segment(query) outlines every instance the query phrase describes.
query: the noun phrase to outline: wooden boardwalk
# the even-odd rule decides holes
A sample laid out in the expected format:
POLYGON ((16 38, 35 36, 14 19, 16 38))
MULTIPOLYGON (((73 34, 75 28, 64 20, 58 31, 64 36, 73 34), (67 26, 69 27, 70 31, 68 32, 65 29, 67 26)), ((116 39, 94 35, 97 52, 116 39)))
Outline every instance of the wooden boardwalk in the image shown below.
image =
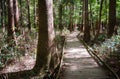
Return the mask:
POLYGON ((110 79, 106 71, 107 70, 105 70, 97 64, 93 58, 89 54, 85 48, 76 37, 78 33, 76 32, 73 33, 67 36, 66 42, 65 53, 64 51, 63 66, 63 70, 62 77, 59 79, 110 79))

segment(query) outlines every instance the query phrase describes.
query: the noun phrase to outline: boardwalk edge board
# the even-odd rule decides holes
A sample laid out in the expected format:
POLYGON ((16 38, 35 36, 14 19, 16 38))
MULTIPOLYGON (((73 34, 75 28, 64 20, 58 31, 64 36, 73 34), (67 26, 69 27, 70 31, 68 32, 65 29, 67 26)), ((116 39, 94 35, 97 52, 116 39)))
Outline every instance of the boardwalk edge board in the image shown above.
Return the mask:
POLYGON ((78 38, 81 43, 82 41, 82 43, 85 47, 89 54, 93 57, 94 55, 95 60, 97 57, 97 61, 100 61, 98 63, 100 64, 101 63, 112 73, 115 78, 116 79, 120 79, 119 77, 113 69, 106 63, 98 56, 94 53, 94 52, 83 40, 78 38))
POLYGON ((61 42, 63 42, 62 46, 61 55, 59 67, 58 72, 55 79, 59 79, 61 70, 63 59, 64 51, 65 41, 66 39, 64 35, 63 39, 65 39, 61 42))

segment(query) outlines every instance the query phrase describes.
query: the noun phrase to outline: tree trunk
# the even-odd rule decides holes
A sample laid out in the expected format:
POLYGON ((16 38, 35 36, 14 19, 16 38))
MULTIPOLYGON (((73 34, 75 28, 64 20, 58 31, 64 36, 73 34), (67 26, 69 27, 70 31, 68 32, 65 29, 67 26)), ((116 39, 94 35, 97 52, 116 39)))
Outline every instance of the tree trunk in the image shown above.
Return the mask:
POLYGON ((34 26, 36 29, 36 0, 34 0, 34 26))
POLYGON ((14 19, 15 27, 16 29, 14 30, 18 31, 18 27, 19 15, 18 2, 18 0, 13 0, 13 5, 14 9, 13 7, 14 11, 14 19))
POLYGON ((2 27, 2 0, 0 3, 0 18, 1 16, 0 21, 2 27))
POLYGON ((74 5, 72 4, 71 3, 69 7, 70 9, 70 21, 69 25, 70 31, 71 32, 74 30, 73 21, 74 9, 74 5))
POLYGON ((28 16, 28 30, 31 31, 31 27, 30 14, 30 2, 31 1, 27 0, 27 4, 28 16))
POLYGON ((2 0, 0 3, 1 3, 1 25, 3 29, 3 32, 5 32, 5 4, 4 6, 5 2, 6 1, 2 0))
POLYGON ((90 25, 92 29, 93 35, 94 37, 95 35, 95 28, 93 22, 94 22, 93 20, 93 16, 92 12, 93 14, 92 9, 92 4, 90 0, 90 19, 91 17, 90 21, 91 21, 90 25))
POLYGON ((62 3, 60 3, 59 8, 59 28, 62 33, 63 28, 62 23, 62 3))
POLYGON ((100 5, 100 9, 99 14, 98 23, 97 27, 98 27, 96 36, 98 36, 101 31, 102 33, 101 21, 102 12, 102 8, 103 2, 105 0, 101 0, 100 5))
POLYGON ((4 17, 5 19, 4 20, 5 24, 4 22, 5 26, 5 30, 7 30, 7 24, 8 26, 7 21, 7 13, 8 15, 7 10, 7 4, 6 6, 7 2, 8 1, 4 0, 5 4, 4 2, 4 17))
POLYGON ((22 10, 23 12, 22 7, 22 0, 20 0, 20 32, 23 33, 23 29, 22 31, 23 27, 23 15, 22 10))
POLYGON ((82 25, 84 25, 83 21, 84 15, 84 2, 82 0, 82 5, 81 9, 82 9, 81 15, 82 17, 81 21, 80 30, 82 33, 84 30, 84 26, 82 25))
POLYGON ((108 33, 108 38, 109 38, 113 35, 116 23, 116 0, 109 0, 109 20, 108 33))
POLYGON ((53 24, 53 11, 52 4, 53 6, 52 1, 53 0, 39 0, 38 3, 38 9, 39 17, 38 15, 39 21, 38 19, 39 23, 39 32, 38 41, 37 52, 36 63, 33 69, 35 72, 36 73, 38 73, 44 71, 44 69, 49 69, 51 58, 51 54, 53 53, 54 41, 55 36, 53 24))
POLYGON ((84 26, 84 38, 83 38, 85 42, 89 42, 90 40, 90 29, 88 16, 88 0, 84 0, 83 2, 84 2, 83 6, 84 4, 84 16, 83 20, 84 26))
POLYGON ((4 14, 3 9, 3 0, 1 1, 0 2, 1 7, 0 5, 1 9, 0 10, 1 16, 1 25, 3 28, 3 12, 4 14))
POLYGON ((105 13, 106 11, 105 18, 106 18, 105 21, 106 27, 108 23, 108 7, 107 6, 108 2, 109 1, 105 0, 105 3, 104 4, 106 8, 106 9, 105 13))
MULTIPOLYGON (((14 33, 15 28, 14 21, 14 13, 13 4, 13 0, 8 0, 8 23, 7 32, 8 38, 8 42, 9 44, 11 40, 14 40, 14 35, 15 31, 14 33)), ((11 46, 11 45, 10 44, 10 46, 11 46)))

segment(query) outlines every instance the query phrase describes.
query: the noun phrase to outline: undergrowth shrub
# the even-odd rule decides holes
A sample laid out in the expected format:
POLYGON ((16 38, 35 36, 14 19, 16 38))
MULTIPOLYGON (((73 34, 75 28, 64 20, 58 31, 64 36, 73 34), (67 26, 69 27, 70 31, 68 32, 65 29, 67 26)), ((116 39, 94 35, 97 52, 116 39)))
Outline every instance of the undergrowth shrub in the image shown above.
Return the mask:
POLYGON ((101 41, 105 41, 105 40, 107 36, 104 34, 100 34, 96 39, 96 40, 101 41))
POLYGON ((107 39, 102 43, 100 45, 94 44, 93 47, 95 50, 95 51, 99 51, 99 54, 98 55, 102 57, 105 57, 103 56, 107 57, 118 56, 119 58, 120 54, 120 35, 114 35, 114 37, 113 35, 111 39, 107 39))
MULTIPOLYGON (((98 44, 94 44, 93 47, 95 49, 95 51, 99 51, 99 54, 98 55, 100 55, 101 57, 104 57, 105 56, 105 58, 114 57, 114 56, 117 56, 118 58, 120 57, 120 28, 118 28, 117 32, 118 32, 118 35, 113 35, 110 39, 105 39, 106 37, 105 35, 101 35, 99 39, 101 40, 101 39, 105 39, 104 42, 101 42, 101 44, 99 45, 98 44), (119 56, 119 57, 118 56, 119 56)), ((97 53, 98 53, 98 52, 97 53)))
MULTIPOLYGON (((25 55, 32 56, 34 59, 35 57, 35 55, 37 47, 37 34, 35 37, 34 34, 29 35, 31 34, 27 33, 26 33, 19 35, 17 35, 16 38, 17 45, 10 47, 6 39, 7 39, 7 35, 5 32, 1 37, 0 35, 1 40, 0 38, 0 46, 1 44, 0 49, 0 68, 6 67, 5 66, 10 64, 16 61, 19 61, 23 58, 21 57, 27 56, 25 55)), ((10 42, 11 43, 13 40, 10 42)))

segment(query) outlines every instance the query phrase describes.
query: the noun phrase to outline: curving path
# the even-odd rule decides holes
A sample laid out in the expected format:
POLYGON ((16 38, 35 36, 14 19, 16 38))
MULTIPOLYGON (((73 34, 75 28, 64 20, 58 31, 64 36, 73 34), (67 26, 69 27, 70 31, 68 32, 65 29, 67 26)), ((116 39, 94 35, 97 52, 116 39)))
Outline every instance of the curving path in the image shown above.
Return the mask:
POLYGON ((66 43, 65 52, 64 50, 63 65, 63 70, 62 77, 59 79, 110 79, 105 70, 106 69, 104 69, 98 65, 95 61, 89 54, 85 48, 79 41, 76 36, 77 36, 78 32, 76 32, 78 31, 74 32, 67 36, 66 43))

